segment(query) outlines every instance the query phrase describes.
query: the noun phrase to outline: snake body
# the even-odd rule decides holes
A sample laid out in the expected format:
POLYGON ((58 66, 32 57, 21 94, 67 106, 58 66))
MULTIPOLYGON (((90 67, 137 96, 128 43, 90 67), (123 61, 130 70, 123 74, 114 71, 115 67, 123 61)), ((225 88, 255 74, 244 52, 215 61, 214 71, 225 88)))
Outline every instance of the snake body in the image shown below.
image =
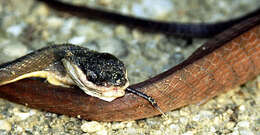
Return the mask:
MULTIPOLYGON (((247 19, 232 27, 210 40, 197 50, 187 59, 182 63, 158 75, 143 82, 130 86, 130 88, 136 89, 154 98, 158 103, 161 109, 165 112, 191 104, 204 102, 221 93, 242 84, 260 74, 260 16, 257 11, 251 18, 247 19)), ((23 104, 27 106, 61 114, 78 117, 79 116, 84 119, 103 121, 120 121, 141 119, 154 116, 160 113, 153 108, 147 100, 133 94, 128 93, 123 97, 115 100, 111 102, 107 102, 87 95, 82 91, 80 91, 76 88, 66 88, 54 86, 37 80, 30 80, 26 79, 5 85, 0 86, 0 97, 18 103, 23 104)))
MULTIPOLYGON (((165 112, 190 104, 204 102, 221 93, 235 86, 240 85, 253 78, 260 73, 260 15, 259 15, 242 22, 238 24, 210 40, 197 50, 186 60, 182 63, 172 68, 167 71, 145 81, 131 86, 130 87, 138 90, 154 98, 158 103, 161 109, 165 112)), ((140 119, 154 116, 160 114, 147 101, 140 97, 130 93, 128 93, 123 97, 110 102, 106 102, 96 98, 87 95, 75 88, 64 88, 46 84, 36 80, 24 80, 6 85, 0 87, 0 97, 11 101, 52 112, 74 116, 79 116, 84 119, 88 119, 102 121, 120 121, 140 119)))

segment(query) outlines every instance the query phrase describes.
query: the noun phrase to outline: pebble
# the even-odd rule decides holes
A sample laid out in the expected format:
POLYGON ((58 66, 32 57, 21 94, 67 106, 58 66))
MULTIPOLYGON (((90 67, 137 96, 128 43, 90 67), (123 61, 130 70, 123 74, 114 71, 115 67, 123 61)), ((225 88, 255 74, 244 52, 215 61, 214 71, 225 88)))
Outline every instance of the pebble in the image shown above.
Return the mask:
POLYGON ((14 108, 14 110, 13 111, 15 116, 19 116, 17 117, 21 120, 24 120, 36 114, 36 110, 32 109, 28 112, 21 112, 18 108, 14 108))
POLYGON ((169 0, 153 0, 153 2, 152 2, 149 0, 144 0, 140 2, 142 3, 134 3, 132 7, 132 11, 136 16, 143 17, 151 17, 159 19, 164 18, 165 18, 168 13, 173 10, 173 5, 171 1, 169 0))
POLYGON ((175 124, 172 124, 168 127, 171 129, 176 131, 180 130, 180 127, 179 126, 175 124))
POLYGON ((83 135, 91 135, 88 133, 82 133, 84 134, 80 134, 83 135))
POLYGON ((70 31, 74 28, 72 27, 75 27, 75 21, 76 23, 75 19, 71 18, 73 19, 69 19, 65 21, 64 22, 61 28, 61 32, 64 34, 69 34, 73 31, 70 31))
POLYGON ((157 130, 153 130, 152 128, 151 133, 151 135, 161 135, 166 133, 161 132, 163 131, 157 130))
POLYGON ((232 129, 233 129, 236 124, 235 122, 227 122, 225 125, 226 128, 231 130, 232 129))
POLYGON ((7 56, 13 57, 16 58, 20 57, 26 54, 28 51, 27 46, 26 48, 23 44, 19 43, 15 43, 11 42, 10 43, 9 42, 3 50, 3 53, 7 56))
POLYGON ((254 133, 248 130, 240 130, 239 133, 241 135, 256 135, 254 133))
POLYGON ((247 121, 241 121, 237 123, 237 126, 240 127, 249 128, 250 127, 250 123, 247 121))
POLYGON ((130 127, 128 129, 127 127, 125 134, 130 135, 134 135, 138 134, 138 130, 134 128, 130 127))
POLYGON ((201 116, 199 115, 195 115, 192 119, 192 120, 197 122, 200 121, 201 121, 201 116))
POLYGON ((236 129, 235 131, 234 131, 229 135, 239 135, 239 133, 236 129))
POLYGON ((86 37, 84 36, 76 36, 78 37, 73 37, 68 41, 69 43, 78 45, 84 43, 86 39, 86 37))
POLYGON ((87 122, 81 125, 81 130, 84 132, 92 133, 103 130, 104 128, 101 124, 95 121, 90 121, 92 122, 87 122))
POLYGON ((105 38, 104 39, 100 39, 100 40, 96 42, 98 43, 100 50, 98 51, 102 52, 105 52, 110 53, 118 57, 123 56, 125 56, 127 53, 127 51, 125 47, 126 45, 125 46, 124 42, 119 39, 115 38, 105 38))
POLYGON ((171 63, 176 65, 183 61, 185 59, 184 55, 180 52, 177 52, 173 53, 170 57, 171 60, 172 58, 172 61, 170 61, 171 63))
POLYGON ((112 0, 99 0, 98 3, 102 5, 108 5, 112 3, 112 0))
POLYGON ((240 111, 242 112, 246 111, 246 109, 245 105, 240 105, 239 108, 240 111))
POLYGON ((39 5, 35 11, 35 13, 42 17, 46 17, 49 13, 50 10, 49 9, 46 5, 39 5))
POLYGON ((180 116, 185 116, 190 115, 190 112, 186 109, 188 108, 182 108, 180 111, 180 116))
POLYGON ((210 132, 214 133, 215 132, 217 131, 215 127, 210 127, 210 132))
POLYGON ((180 117, 179 120, 180 123, 184 125, 185 125, 189 122, 188 118, 184 117, 180 117))
POLYGON ((117 122, 116 124, 115 122, 111 128, 114 129, 122 129, 126 127, 125 123, 123 122, 117 122))
POLYGON ((97 131, 96 134, 99 135, 107 135, 108 133, 108 131, 104 129, 103 130, 97 131))
POLYGON ((48 27, 53 28, 58 28, 62 26, 64 22, 63 21, 63 20, 56 17, 51 17, 46 20, 46 21, 48 25, 48 27))
POLYGON ((154 55, 159 53, 159 51, 156 47, 156 44, 158 44, 154 41, 149 41, 145 44, 141 46, 145 48, 142 50, 145 50, 141 53, 143 53, 142 55, 148 59, 151 60, 157 60, 162 56, 154 55))
POLYGON ((219 125, 222 123, 222 120, 220 116, 218 117, 214 117, 212 120, 214 124, 219 125))
POLYGON ((134 121, 130 121, 126 123, 126 127, 131 127, 137 123, 134 121))
POLYGON ((14 36, 18 37, 22 32, 26 25, 24 23, 20 23, 22 24, 13 25, 7 28, 7 33, 9 33, 13 35, 14 36))
POLYGON ((12 126, 7 120, 0 120, 0 130, 4 130, 9 131, 11 130, 12 126))
POLYGON ((120 37, 121 38, 129 38, 128 32, 126 27, 124 25, 120 25, 115 28, 115 32, 116 36, 120 37))
POLYGON ((90 24, 86 26, 86 25, 79 24, 75 24, 75 28, 74 26, 73 31, 77 31, 77 35, 83 35, 85 36, 87 41, 94 40, 98 40, 99 36, 103 36, 104 34, 105 33, 99 32, 98 28, 97 30, 95 24, 90 25, 90 24))
POLYGON ((193 132, 192 131, 188 131, 182 134, 183 135, 193 135, 193 132))

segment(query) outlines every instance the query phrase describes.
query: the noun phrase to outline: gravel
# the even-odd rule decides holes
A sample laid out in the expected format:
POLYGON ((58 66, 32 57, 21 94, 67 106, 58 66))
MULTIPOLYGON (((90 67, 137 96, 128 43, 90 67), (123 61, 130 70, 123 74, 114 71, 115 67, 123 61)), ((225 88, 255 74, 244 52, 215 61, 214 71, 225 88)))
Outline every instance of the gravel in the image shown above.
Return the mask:
MULTIPOLYGON (((131 84, 139 82, 144 80, 170 68, 179 63, 186 58, 198 47, 208 39, 194 39, 192 46, 187 46, 185 40, 176 38, 158 33, 152 33, 144 32, 134 28, 129 28, 123 25, 119 25, 93 20, 75 17, 52 10, 43 4, 32 0, 23 1, 19 0, 5 0, 0 2, 0 64, 12 60, 32 51, 54 43, 64 43, 69 42, 78 44, 95 50, 109 52, 117 56, 126 64, 131 84)), ((217 97, 201 105, 190 105, 186 107, 166 113, 169 118, 156 117, 133 121, 119 122, 104 122, 88 121, 80 119, 32 109, 8 101, 0 98, 0 134, 48 134, 72 134, 96 135, 100 134, 104 135, 125 134, 131 135, 140 134, 158 135, 163 134, 169 135, 174 134, 190 135, 197 134, 227 134, 232 135, 239 134, 243 135, 260 134, 260 91, 260 77, 244 85, 217 97)), ((74 4, 88 5, 92 7, 110 10, 126 14, 159 20, 185 22, 214 22, 228 19, 240 16, 255 9, 260 6, 259 0, 220 0, 216 1, 212 0, 205 1, 199 0, 154 0, 130 0, 132 1, 119 0, 115 1, 111 0, 74 0, 74 4)))

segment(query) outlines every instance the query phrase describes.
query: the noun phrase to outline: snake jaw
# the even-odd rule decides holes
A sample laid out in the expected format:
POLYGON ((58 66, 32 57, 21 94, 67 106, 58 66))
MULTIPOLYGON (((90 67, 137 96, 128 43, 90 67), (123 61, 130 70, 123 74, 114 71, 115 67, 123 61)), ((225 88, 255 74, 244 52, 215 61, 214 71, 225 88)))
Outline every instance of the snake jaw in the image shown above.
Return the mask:
POLYGON ((62 62, 67 72, 78 87, 82 89, 86 94, 93 96, 106 101, 110 102, 119 97, 121 97, 125 95, 125 90, 129 85, 128 79, 124 86, 115 86, 111 85, 107 86, 101 86, 97 85, 92 82, 87 80, 85 73, 76 65, 64 58, 63 60, 62 58, 62 62))

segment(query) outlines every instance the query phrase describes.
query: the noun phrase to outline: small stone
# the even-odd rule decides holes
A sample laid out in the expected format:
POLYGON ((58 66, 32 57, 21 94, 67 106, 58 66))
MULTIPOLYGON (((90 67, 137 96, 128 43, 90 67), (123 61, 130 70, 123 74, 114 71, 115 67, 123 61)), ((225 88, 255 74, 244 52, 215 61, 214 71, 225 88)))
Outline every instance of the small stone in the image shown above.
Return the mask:
POLYGON ((227 122, 225 125, 226 128, 229 129, 233 129, 235 125, 235 123, 233 122, 227 122))
POLYGON ((81 130, 84 132, 93 133, 94 132, 101 131, 103 128, 103 126, 99 123, 95 121, 90 121, 92 122, 87 122, 82 125, 81 126, 81 130))
POLYGON ((77 44, 75 45, 81 44, 85 42, 86 38, 85 36, 79 36, 71 38, 68 42, 73 44, 77 44))
POLYGON ((137 40, 141 41, 145 38, 144 37, 140 31, 136 29, 134 29, 133 31, 132 29, 132 34, 134 39, 137 40))
POLYGON ((216 128, 214 127, 210 127, 210 132, 215 133, 216 132, 216 128))
POLYGON ((119 37, 123 38, 127 38, 128 34, 128 32, 125 26, 124 25, 120 25, 116 27, 115 30, 115 34, 119 37))
POLYGON ((22 112, 18 109, 14 109, 13 111, 15 116, 18 116, 20 120, 24 120, 30 117, 31 117, 31 116, 36 114, 36 110, 31 109, 29 112, 22 112))
POLYGON ((178 64, 184 60, 185 59, 184 55, 180 52, 177 52, 173 53, 170 57, 171 60, 172 58, 172 61, 169 61, 173 64, 178 64))
POLYGON ((45 17, 48 15, 50 10, 49 9, 46 5, 42 4, 40 5, 39 5, 35 12, 37 14, 42 17, 44 16, 45 17))
POLYGON ((170 129, 177 131, 181 130, 180 129, 180 127, 179 126, 175 124, 172 124, 168 127, 170 127, 170 129))
POLYGON ((221 124, 222 121, 220 117, 215 117, 213 120, 214 124, 218 125, 221 124))
POLYGON ((179 121, 181 124, 185 124, 185 125, 189 122, 188 118, 184 117, 180 117, 179 120, 179 121))
POLYGON ((108 131, 104 129, 103 130, 97 131, 96 134, 99 135, 107 135, 108 133, 108 131))
POLYGON ((158 44, 154 41, 150 41, 148 42, 147 43, 143 45, 145 51, 143 51, 143 56, 147 58, 147 59, 154 60, 158 60, 159 58, 159 56, 154 54, 158 54, 159 52, 160 51, 156 48, 156 44, 158 44))
POLYGON ((8 56, 17 58, 22 56, 26 54, 28 50, 27 47, 20 43, 12 43, 14 42, 10 43, 3 49, 3 53, 8 56))
POLYGON ((110 5, 112 2, 112 0, 99 0, 98 3, 102 5, 110 5))
POLYGON ((126 46, 124 42, 122 40, 115 38, 105 38, 101 39, 98 41, 97 42, 100 47, 100 51, 99 49, 100 52, 105 52, 110 53, 118 57, 127 55, 127 50, 125 46, 126 46))
POLYGON ((165 125, 168 125, 172 123, 174 121, 171 119, 167 119, 163 121, 164 126, 165 125))
POLYGON ((182 134, 183 135, 193 135, 193 132, 192 131, 188 131, 182 134))
POLYGON ((64 22, 61 28, 61 32, 64 34, 70 34, 72 31, 73 27, 75 27, 75 21, 76 23, 75 19, 69 19, 65 21, 64 22))
POLYGON ((10 131, 12 127, 10 123, 6 120, 0 120, 0 130, 3 130, 10 131))
POLYGON ((83 135, 91 135, 88 133, 82 133, 84 134, 80 134, 83 135))
POLYGON ((134 3, 132 7, 132 11, 136 16, 143 17, 152 17, 161 19, 166 17, 168 14, 168 13, 172 11, 173 7, 173 5, 171 1, 169 0, 153 0, 152 4, 150 0, 142 0, 141 3, 136 4, 134 3))
POLYGON ((232 115, 234 113, 232 109, 229 109, 225 112, 229 115, 232 115))
POLYGON ((247 130, 240 130, 239 133, 241 135, 253 135, 255 134, 251 131, 247 130))
POLYGON ((118 122, 120 123, 114 123, 112 127, 112 129, 122 129, 126 127, 126 125, 122 122, 118 122))
POLYGON ((18 36, 20 35, 25 27, 25 24, 21 23, 21 24, 14 25, 7 28, 7 32, 17 37, 18 36))
POLYGON ((231 135, 239 135, 239 134, 238 130, 236 130, 232 132, 231 135))
POLYGON ((181 116, 185 116, 190 115, 190 112, 186 111, 188 110, 184 108, 180 110, 180 114, 181 116))
POLYGON ((24 131, 23 127, 22 127, 18 125, 17 125, 15 129, 17 130, 15 131, 22 132, 24 131))
POLYGON ((245 105, 240 105, 239 108, 240 111, 243 112, 246 110, 246 109, 245 105))
POLYGON ((104 35, 104 34, 93 28, 91 28, 96 26, 92 26, 92 27, 79 24, 75 23, 75 27, 72 28, 73 31, 77 31, 77 35, 84 35, 86 37, 86 41, 97 40, 100 35, 104 35))
POLYGON ((163 132, 159 130, 155 130, 153 129, 149 131, 152 133, 150 134, 155 135, 162 135, 163 133, 163 132))
POLYGON ((130 127, 131 128, 127 128, 125 134, 131 135, 135 135, 138 134, 138 130, 134 128, 130 127))
POLYGON ((53 28, 57 28, 61 26, 62 26, 63 22, 64 21, 56 17, 51 17, 47 19, 48 28, 49 27, 53 28))
POLYGON ((126 127, 131 127, 135 124, 137 123, 134 121, 129 121, 131 122, 127 122, 126 127))
POLYGON ((240 127, 249 128, 250 127, 250 123, 247 121, 241 121, 237 123, 237 126, 240 127))
POLYGON ((201 116, 198 114, 199 115, 195 115, 192 119, 192 120, 197 122, 201 120, 201 116))

